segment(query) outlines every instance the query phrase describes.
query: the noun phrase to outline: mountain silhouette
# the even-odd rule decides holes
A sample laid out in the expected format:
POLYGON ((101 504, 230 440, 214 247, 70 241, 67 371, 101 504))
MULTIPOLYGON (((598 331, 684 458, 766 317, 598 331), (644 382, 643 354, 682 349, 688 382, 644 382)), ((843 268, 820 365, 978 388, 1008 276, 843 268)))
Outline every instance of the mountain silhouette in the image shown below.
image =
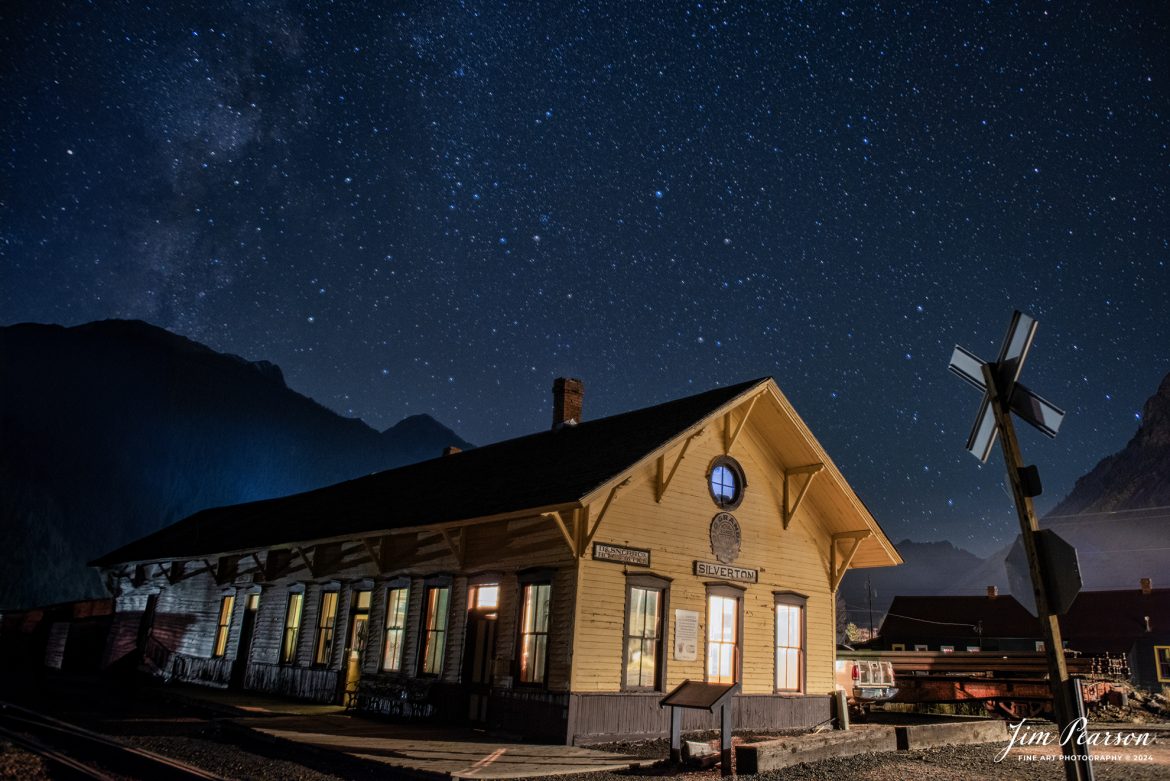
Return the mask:
POLYGON ((0 569, 0 608, 44 604, 105 594, 97 576, 84 562, 206 507, 286 495, 440 455, 444 446, 472 447, 429 415, 414 415, 381 433, 358 420, 345 418, 287 387, 278 366, 222 353, 141 321, 106 320, 68 328, 54 325, 22 324, 0 328, 0 543, 9 565, 0 569))
MULTIPOLYGON (((1052 529, 1077 549, 1084 590, 1138 589, 1140 578, 1151 577, 1155 586, 1170 584, 1170 373, 1144 405, 1139 428, 1124 449, 1101 460, 1093 469, 1077 480, 1071 493, 1039 521, 1042 528, 1052 529)), ((995 585, 1002 594, 1010 593, 1004 562, 1011 544, 982 559, 947 542, 924 543, 904 540, 896 545, 906 564, 898 567, 846 573, 841 588, 846 600, 849 619, 860 626, 869 626, 865 582, 867 573, 877 596, 872 599, 875 622, 879 622, 895 595, 944 595, 985 594, 987 586, 995 585)))

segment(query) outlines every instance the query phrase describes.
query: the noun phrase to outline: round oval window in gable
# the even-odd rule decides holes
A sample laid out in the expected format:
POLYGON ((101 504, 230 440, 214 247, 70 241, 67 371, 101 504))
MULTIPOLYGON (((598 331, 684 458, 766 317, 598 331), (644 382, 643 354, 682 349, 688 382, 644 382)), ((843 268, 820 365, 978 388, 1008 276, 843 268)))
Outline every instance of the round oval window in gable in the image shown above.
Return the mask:
POLYGON ((738 462, 726 455, 715 459, 711 464, 708 475, 708 487, 715 504, 720 508, 729 510, 737 508, 742 501, 746 482, 743 471, 738 462))

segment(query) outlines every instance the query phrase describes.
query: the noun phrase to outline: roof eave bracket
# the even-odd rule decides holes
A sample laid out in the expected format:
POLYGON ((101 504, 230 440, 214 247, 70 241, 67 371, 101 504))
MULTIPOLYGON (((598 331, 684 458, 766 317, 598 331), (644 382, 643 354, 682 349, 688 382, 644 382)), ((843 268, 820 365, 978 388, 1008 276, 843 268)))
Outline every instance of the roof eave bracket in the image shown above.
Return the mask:
POLYGON ((624 480, 614 485, 611 489, 597 517, 584 538, 578 551, 578 557, 583 557, 590 543, 591 543, 608 511, 618 491, 631 483, 632 478, 627 476, 624 480))
POLYGON ((704 432, 705 428, 697 431, 688 437, 684 442, 680 452, 669 471, 666 470, 666 451, 659 455, 657 461, 657 471, 655 487, 655 502, 660 503, 688 450, 690 443, 704 432))
POLYGON ((724 455, 729 455, 731 449, 737 441, 745 426, 758 400, 764 394, 758 393, 748 400, 746 410, 733 431, 732 426, 732 411, 730 410, 724 414, 724 455))
POLYGON ((785 469, 783 473, 783 492, 781 505, 783 529, 787 530, 790 524, 806 495, 808 490, 817 474, 824 469, 824 463, 814 463, 807 465, 785 469), (793 484, 794 478, 805 474, 806 478, 796 491, 793 499, 794 488, 793 484))
POLYGON ((872 535, 872 531, 868 529, 837 533, 832 535, 830 545, 830 562, 831 592, 836 593, 845 573, 849 567, 863 541, 872 535), (848 542, 848 547, 838 556, 838 544, 842 542, 848 542))

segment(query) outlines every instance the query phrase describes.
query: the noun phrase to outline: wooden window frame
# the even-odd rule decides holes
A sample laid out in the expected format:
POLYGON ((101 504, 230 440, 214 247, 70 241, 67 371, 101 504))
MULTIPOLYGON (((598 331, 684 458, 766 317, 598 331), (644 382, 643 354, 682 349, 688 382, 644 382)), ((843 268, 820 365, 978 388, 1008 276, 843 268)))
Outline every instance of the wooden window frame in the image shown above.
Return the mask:
POLYGON ((435 576, 424 580, 422 587, 422 597, 419 632, 419 647, 417 659, 417 678, 440 678, 446 670, 446 656, 449 646, 451 627, 453 580, 450 576, 435 576), (431 591, 447 589, 447 601, 443 628, 439 630, 430 630, 430 599, 431 591), (432 632, 441 632, 443 637, 443 644, 439 657, 439 668, 430 672, 426 671, 428 652, 428 641, 432 632))
MULTIPOLYGON (((780 694, 803 694, 807 692, 807 653, 808 637, 807 633, 808 615, 807 605, 808 599, 806 595, 790 591, 773 591, 774 601, 773 615, 775 624, 773 637, 774 649, 774 692, 780 694), (798 685, 796 689, 781 688, 779 684, 780 662, 780 648, 778 643, 779 623, 779 614, 778 610, 779 606, 794 607, 800 609, 800 644, 797 648, 798 654, 798 685)), ((791 645, 783 648, 792 648, 791 645)))
POLYGON ((503 573, 498 571, 488 571, 469 576, 467 580, 467 609, 469 613, 478 612, 483 614, 498 613, 501 606, 500 602, 503 592, 502 587, 503 573), (479 589, 485 586, 497 586, 497 605, 493 608, 482 608, 478 607, 479 589))
POLYGON ((327 669, 331 664, 335 646, 337 622, 340 614, 340 588, 327 588, 321 590, 318 601, 318 609, 316 617, 312 662, 312 667, 320 669, 327 669), (327 627, 322 621, 326 599, 329 595, 333 595, 333 612, 332 619, 327 627), (322 634, 328 631, 328 642, 324 661, 319 659, 321 649, 322 634))
POLYGON ((738 604, 735 649, 735 659, 733 675, 733 682, 742 683, 743 679, 744 619, 745 611, 745 588, 722 582, 716 583, 705 583, 704 611, 706 619, 704 630, 704 657, 703 661, 704 681, 710 683, 710 652, 711 648, 710 631, 710 597, 715 596, 736 599, 738 604))
POLYGON ((1154 645, 1155 676, 1159 683, 1170 683, 1170 645, 1154 645), (1158 652, 1161 650, 1165 650, 1167 654, 1167 661, 1164 666, 1158 652))
POLYGON ((409 579, 403 578, 389 582, 385 584, 385 616, 382 634, 382 646, 380 656, 379 669, 384 672, 400 673, 404 671, 406 661, 405 656, 407 633, 409 621, 411 590, 411 584, 409 579), (391 594, 398 591, 404 592, 404 599, 402 619, 402 625, 398 627, 391 626, 391 594), (399 636, 396 665, 392 667, 387 665, 387 651, 389 647, 389 635, 390 631, 399 631, 399 636))
POLYGON ((549 674, 551 644, 553 624, 553 601, 556 570, 551 568, 534 568, 517 573, 518 598, 516 607, 517 611, 513 667, 513 680, 516 688, 546 688, 549 674), (525 635, 523 623, 527 591, 529 586, 549 586, 548 626, 544 632, 545 640, 544 666, 540 680, 526 681, 521 680, 522 670, 521 662, 525 635))
POLYGON ((230 640, 230 632, 234 617, 236 596, 234 592, 221 595, 220 608, 217 618, 217 625, 214 637, 211 658, 226 658, 230 640))
POLYGON ((296 664, 304 616, 304 600, 305 594, 303 589, 289 590, 286 601, 286 613, 281 638, 281 645, 279 651, 279 664, 285 666, 291 666, 296 664), (299 596, 295 626, 290 624, 293 607, 293 600, 299 596), (291 630, 291 645, 289 644, 291 630))
POLYGON ((669 628, 669 597, 672 579, 652 573, 626 573, 625 602, 622 630, 621 666, 620 691, 645 692, 664 691, 667 658, 665 641, 669 628), (632 637, 629 633, 632 601, 632 592, 634 588, 659 591, 660 595, 657 642, 655 649, 656 656, 655 679, 651 686, 632 686, 628 684, 628 644, 632 637))
POLYGON ((746 475, 741 464, 734 458, 728 455, 718 455, 710 462, 705 473, 706 486, 713 503, 722 511, 729 512, 738 508, 743 502, 748 484, 746 475), (715 493, 712 486, 712 474, 717 467, 723 467, 731 471, 737 483, 738 490, 736 496, 729 502, 722 502, 715 493))

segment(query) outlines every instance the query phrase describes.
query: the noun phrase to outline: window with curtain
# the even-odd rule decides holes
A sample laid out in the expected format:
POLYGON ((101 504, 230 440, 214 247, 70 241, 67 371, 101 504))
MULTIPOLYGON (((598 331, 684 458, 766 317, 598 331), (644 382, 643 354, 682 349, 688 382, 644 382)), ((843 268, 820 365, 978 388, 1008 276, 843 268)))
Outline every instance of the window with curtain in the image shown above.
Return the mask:
POLYGON ((318 613, 316 637, 314 649, 314 664, 320 666, 327 666, 331 657, 333 646, 338 603, 338 591, 326 591, 321 594, 320 609, 318 613))
POLYGON ((295 662, 302 618, 304 594, 298 593, 289 593, 281 648, 280 663, 288 665, 295 662))
POLYGON ((216 633, 213 646, 213 657, 222 657, 226 654, 235 599, 234 595, 227 595, 222 598, 218 619, 216 633))
POLYGON ((541 684, 546 681, 550 599, 551 595, 551 583, 529 583, 524 586, 521 613, 519 682, 541 684))
POLYGON ((388 671, 400 671, 402 667, 402 661, 408 605, 408 586, 390 588, 387 593, 387 607, 386 624, 382 668, 388 671))
POLYGON ((786 691, 797 692, 803 690, 804 644, 804 601, 787 600, 777 596, 776 613, 776 676, 775 687, 777 691, 786 691))
POLYGON ((448 626, 448 613, 450 590, 449 586, 431 586, 426 591, 426 618, 421 671, 423 675, 441 675, 443 668, 448 626))

